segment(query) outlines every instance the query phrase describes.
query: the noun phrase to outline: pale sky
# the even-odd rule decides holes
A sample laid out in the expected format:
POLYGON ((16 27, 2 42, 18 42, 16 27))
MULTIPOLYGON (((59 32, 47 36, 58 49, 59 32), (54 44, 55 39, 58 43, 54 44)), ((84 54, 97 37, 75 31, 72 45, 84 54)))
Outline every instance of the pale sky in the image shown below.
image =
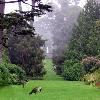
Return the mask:
MULTIPOLYGON (((10 4, 6 4, 5 9, 5 13, 7 13, 11 12, 15 10, 18 10, 18 3, 14 3, 12 4, 11 2, 10 4)), ((22 3, 22 6, 23 10, 31 10, 31 7, 28 5, 22 3)), ((28 0, 27 3, 31 4, 31 0, 28 0)), ((15 0, 10 0, 11 1, 17 1, 15 0)), ((10 1, 8 0, 6 0, 6 1, 10 1)))
POLYGON ((81 0, 79 4, 80 7, 84 7, 84 5, 85 5, 87 0, 81 0))
MULTIPOLYGON (((14 3, 14 4, 6 4, 6 6, 5 6, 5 13, 8 13, 14 11, 14 10, 18 10, 18 3, 14 3)), ((49 3, 51 2, 57 5, 60 9, 61 5, 56 0, 42 0, 43 3, 49 3)), ((23 10, 31 10, 31 7, 29 5, 26 5, 26 4, 22 4, 22 8, 23 8, 23 10)), ((81 0, 79 4, 80 7, 83 7, 85 4, 87 0, 81 0)), ((28 0, 27 3, 31 4, 31 0, 28 0)), ((71 0, 71 2, 73 6, 73 0, 71 0)), ((9 1, 9 0, 6 0, 6 1, 9 1)), ((14 0, 13 1, 14 1, 14 0)), ((16 1, 16 0, 15 0, 16 1)))

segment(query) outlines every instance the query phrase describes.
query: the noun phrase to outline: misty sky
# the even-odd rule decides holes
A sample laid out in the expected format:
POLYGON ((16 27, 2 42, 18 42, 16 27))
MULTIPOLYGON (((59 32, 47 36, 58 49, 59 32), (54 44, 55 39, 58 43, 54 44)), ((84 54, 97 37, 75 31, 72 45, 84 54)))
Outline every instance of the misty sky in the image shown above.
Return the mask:
MULTIPOLYGON (((6 4, 6 6, 5 6, 5 13, 8 13, 14 11, 14 10, 18 10, 18 3, 14 3, 14 4, 6 4)), ((42 0, 42 1, 45 4, 45 3, 50 3, 50 2, 55 3, 60 8, 61 7, 60 4, 57 2, 57 0, 42 0)), ((26 4, 22 4, 23 10, 31 10, 31 7, 29 5, 26 5, 26 4)), ((85 5, 86 0, 80 0, 79 6, 83 7, 85 5)), ((31 0, 28 0, 27 3, 31 4, 31 0)), ((73 5, 74 3, 73 3, 73 0, 70 0, 71 4, 73 5)), ((16 1, 16 0, 12 0, 12 1, 16 1)), ((6 0, 6 1, 9 1, 9 0, 6 0)), ((11 1, 11 0, 10 1, 11 1)))

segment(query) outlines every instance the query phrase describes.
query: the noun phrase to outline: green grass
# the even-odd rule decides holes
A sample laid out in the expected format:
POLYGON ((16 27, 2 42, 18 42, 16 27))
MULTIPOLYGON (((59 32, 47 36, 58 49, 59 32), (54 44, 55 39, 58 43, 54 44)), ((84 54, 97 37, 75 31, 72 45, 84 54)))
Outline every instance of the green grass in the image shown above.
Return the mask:
POLYGON ((44 61, 45 68, 47 72, 48 73, 44 76, 44 80, 49 80, 47 81, 51 80, 55 81, 60 80, 58 81, 63 80, 60 76, 56 75, 56 74, 53 70, 53 65, 52 60, 48 59, 47 59, 45 60, 44 61))
POLYGON ((12 85, 13 86, 0 87, 0 100, 100 100, 100 89, 98 89, 94 87, 83 84, 85 83, 79 82, 63 81, 63 79, 55 74, 52 70, 51 68, 52 66, 52 62, 49 60, 47 60, 44 62, 48 73, 47 74, 44 79, 46 80, 34 81, 30 81, 30 82, 26 84, 25 88, 21 88, 23 87, 19 85, 20 86, 12 85), (35 95, 35 94, 30 95, 28 94, 31 90, 33 86, 34 87, 36 86, 40 86, 44 89, 43 90, 42 92, 35 95))

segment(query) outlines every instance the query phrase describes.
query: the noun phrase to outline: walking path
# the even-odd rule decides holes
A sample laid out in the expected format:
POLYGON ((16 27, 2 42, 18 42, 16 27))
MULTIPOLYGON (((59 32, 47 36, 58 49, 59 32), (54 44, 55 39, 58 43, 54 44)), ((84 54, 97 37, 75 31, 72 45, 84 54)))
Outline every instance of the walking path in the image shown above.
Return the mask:
POLYGON ((45 68, 47 72, 44 78, 46 80, 54 80, 52 81, 56 80, 54 81, 59 80, 57 81, 63 80, 62 77, 61 78, 58 74, 57 76, 53 69, 53 64, 51 59, 46 59, 44 62, 45 68))

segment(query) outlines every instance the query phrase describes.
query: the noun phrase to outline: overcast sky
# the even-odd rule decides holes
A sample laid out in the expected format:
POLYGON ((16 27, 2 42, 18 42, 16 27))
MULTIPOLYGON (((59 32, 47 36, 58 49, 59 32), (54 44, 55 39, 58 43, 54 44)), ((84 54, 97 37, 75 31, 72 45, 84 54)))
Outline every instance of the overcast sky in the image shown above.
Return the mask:
MULTIPOLYGON (((5 13, 7 13, 11 12, 15 10, 18 10, 18 3, 12 3, 14 4, 9 3, 11 4, 6 4, 5 9, 5 13)), ((30 10, 31 8, 29 5, 23 4, 22 5, 23 10, 30 10)), ((29 0, 26 2, 30 4, 31 2, 31 0, 29 0)), ((8 1, 17 1, 15 0, 5 0, 8 1)))
MULTIPOLYGON (((8 13, 14 11, 14 10, 18 10, 18 3, 14 3, 14 4, 6 4, 6 6, 5 6, 5 13, 8 13)), ((42 0, 43 1, 43 3, 49 3, 49 2, 52 2, 59 6, 58 7, 60 7, 60 4, 56 0, 42 0)), ((26 4, 22 4, 22 8, 23 8, 23 10, 31 10, 31 7, 29 5, 26 5, 26 4)), ((85 5, 86 0, 82 0, 80 1, 79 6, 83 7, 85 5)), ((31 0, 28 0, 27 3, 31 4, 31 0)), ((71 0, 72 5, 73 4, 73 0, 71 0)), ((16 0, 12 0, 12 1, 16 1, 16 0)), ((6 1, 9 1, 9 0, 6 0, 6 1)), ((10 1, 11 1, 11 0, 10 1)))

